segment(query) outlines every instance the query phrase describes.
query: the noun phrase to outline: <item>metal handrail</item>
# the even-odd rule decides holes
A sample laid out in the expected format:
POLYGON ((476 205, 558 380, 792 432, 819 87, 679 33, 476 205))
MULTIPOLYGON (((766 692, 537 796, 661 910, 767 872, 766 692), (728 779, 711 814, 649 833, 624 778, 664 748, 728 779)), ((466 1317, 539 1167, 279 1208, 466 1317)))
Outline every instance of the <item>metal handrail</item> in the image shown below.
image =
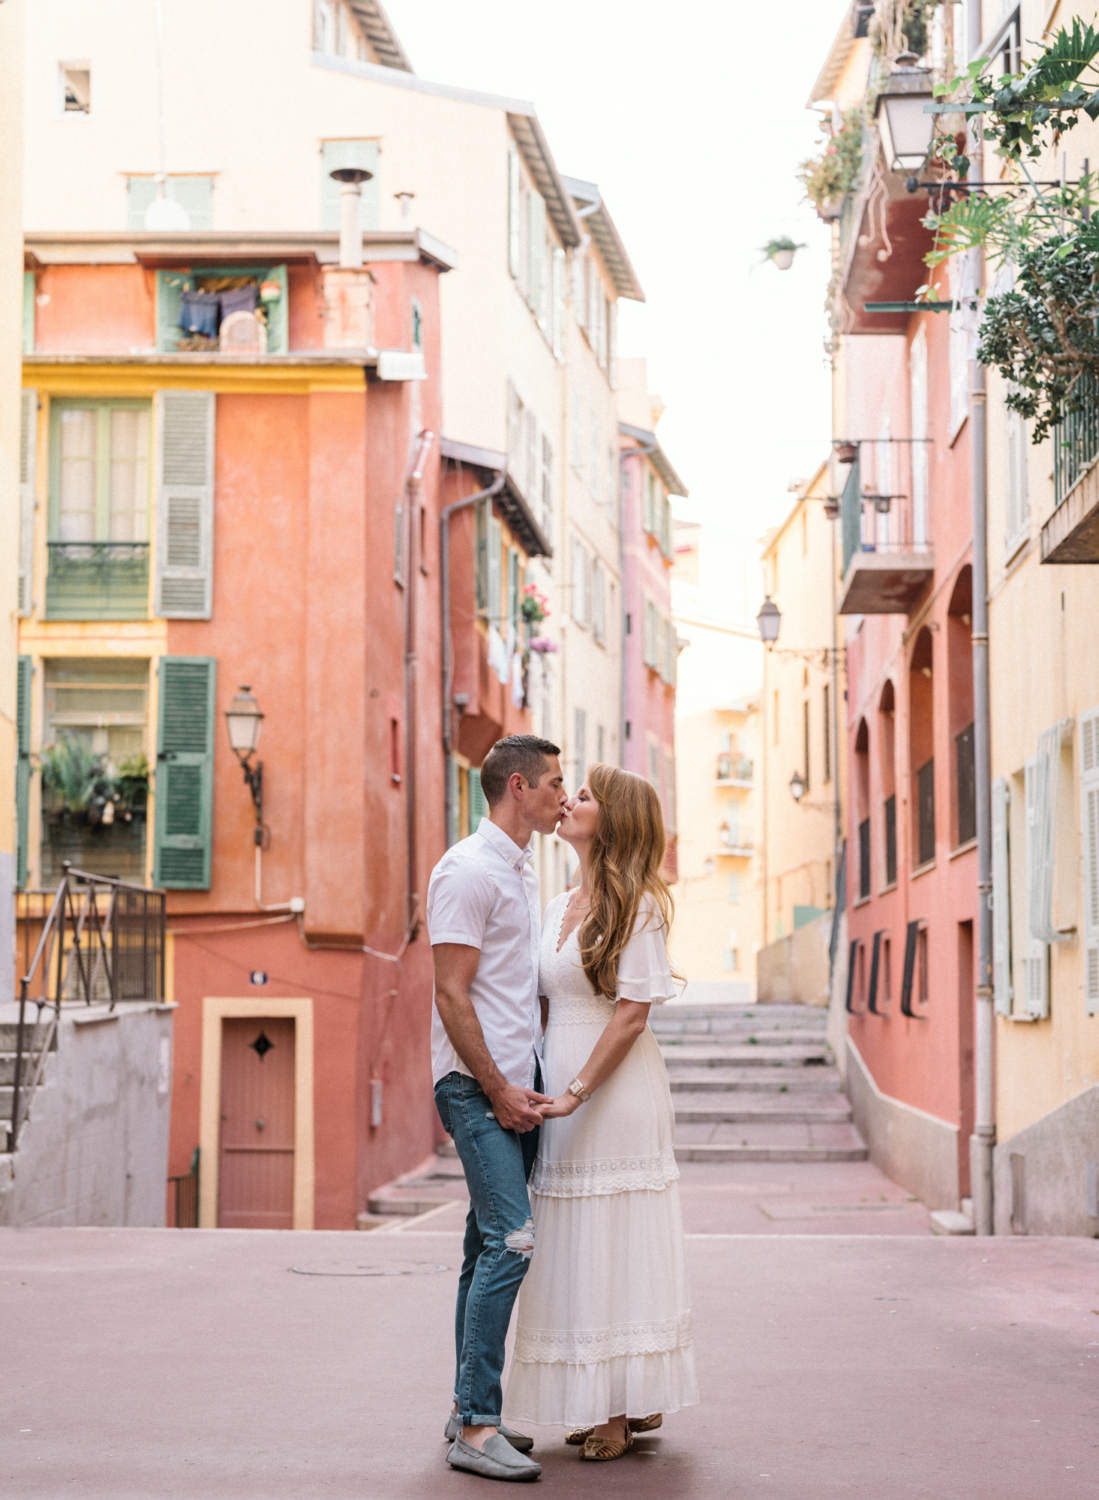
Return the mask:
MULTIPOLYGON (((31 962, 21 979, 13 1079, 12 1103, 7 1150, 14 1151, 42 1072, 58 1028, 62 1004, 68 1000, 89 1005, 107 999, 112 1012, 119 999, 158 999, 164 995, 165 893, 76 869, 65 861, 61 879, 47 915, 31 962), (28 1040, 27 1004, 38 1007, 28 1040), (38 1039, 44 1011, 52 1012, 42 1038, 38 1039), (131 960, 135 954, 139 960, 136 975, 131 960), (140 933, 133 924, 134 916, 140 920, 140 933), (24 1081, 28 1063, 32 1071, 24 1081), (137 934, 139 942, 126 941, 137 934), (101 892, 106 899, 101 910, 101 892)), ((23 920, 29 924, 33 920, 29 909, 23 920)))

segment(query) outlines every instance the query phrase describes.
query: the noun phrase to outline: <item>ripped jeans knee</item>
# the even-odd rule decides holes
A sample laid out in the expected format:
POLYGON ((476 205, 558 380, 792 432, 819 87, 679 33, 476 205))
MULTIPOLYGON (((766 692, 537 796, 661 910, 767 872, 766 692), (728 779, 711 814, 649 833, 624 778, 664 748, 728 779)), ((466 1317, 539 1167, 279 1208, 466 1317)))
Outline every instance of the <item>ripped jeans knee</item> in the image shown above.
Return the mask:
POLYGON ((522 1227, 511 1232, 505 1236, 504 1242, 506 1249, 521 1256, 525 1260, 530 1260, 534 1250, 534 1223, 532 1218, 528 1217, 522 1227))

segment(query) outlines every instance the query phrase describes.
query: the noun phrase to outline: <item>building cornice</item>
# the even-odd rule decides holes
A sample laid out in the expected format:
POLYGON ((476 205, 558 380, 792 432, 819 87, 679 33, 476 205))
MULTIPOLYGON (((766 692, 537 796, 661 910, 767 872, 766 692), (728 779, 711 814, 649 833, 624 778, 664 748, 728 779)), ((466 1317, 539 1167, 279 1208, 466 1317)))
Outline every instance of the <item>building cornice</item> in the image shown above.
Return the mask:
MULTIPOLYGON (((137 264, 149 267, 187 267, 202 261, 219 264, 294 263, 327 266, 339 266, 339 231, 187 231, 166 233, 158 231, 27 231, 24 237, 24 254, 28 270, 51 265, 137 264)), ((445 272, 458 266, 458 253, 424 230, 417 228, 407 230, 362 232, 364 265, 391 262, 426 262, 445 272)))

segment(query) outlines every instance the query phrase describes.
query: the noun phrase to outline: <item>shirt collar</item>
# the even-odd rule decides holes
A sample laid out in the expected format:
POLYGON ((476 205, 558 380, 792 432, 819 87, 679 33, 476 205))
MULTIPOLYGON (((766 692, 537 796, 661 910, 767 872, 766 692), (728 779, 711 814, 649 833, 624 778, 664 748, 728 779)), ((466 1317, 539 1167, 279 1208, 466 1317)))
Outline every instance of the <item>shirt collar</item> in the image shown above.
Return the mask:
POLYGON ((476 832, 499 853, 510 866, 518 870, 533 859, 533 850, 529 844, 522 849, 505 833, 487 817, 483 816, 476 832))

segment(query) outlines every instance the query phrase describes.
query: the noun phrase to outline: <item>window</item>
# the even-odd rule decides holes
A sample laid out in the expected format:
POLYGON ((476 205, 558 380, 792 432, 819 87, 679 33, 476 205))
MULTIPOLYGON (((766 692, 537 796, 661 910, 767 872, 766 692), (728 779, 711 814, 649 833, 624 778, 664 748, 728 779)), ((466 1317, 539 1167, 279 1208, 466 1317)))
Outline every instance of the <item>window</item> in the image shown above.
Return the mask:
POLYGON ((144 885, 146 860, 147 722, 149 667, 148 659, 46 659, 42 763, 42 882, 49 887, 57 883, 65 860, 80 868, 144 885))
POLYGON ((895 793, 886 798, 883 805, 885 840, 885 886, 895 885, 897 878, 896 802, 895 793))
POLYGON ((563 359, 566 303, 566 268, 565 251, 557 245, 552 247, 552 314, 551 343, 555 357, 559 359, 563 359))
POLYGON ((522 474, 522 482, 524 493, 531 505, 535 505, 538 492, 539 466, 539 458, 538 425, 533 411, 527 407, 524 416, 524 448, 522 474))
POLYGON ((413 349, 423 350, 423 310, 418 298, 414 297, 411 300, 411 340, 413 349))
POLYGON ((929 998, 929 971, 928 930, 927 926, 920 926, 917 937, 916 965, 917 971, 917 995, 920 1003, 926 1003, 929 998))
POLYGON ((727 881, 727 899, 730 904, 739 904, 740 900, 740 879, 739 872, 733 871, 729 873, 727 881))
MULTIPOLYGON (((165 185, 165 196, 180 205, 186 212, 192 230, 211 230, 213 226, 213 196, 214 180, 211 175, 169 175, 165 185)), ((153 175, 134 175, 127 179, 127 229, 140 231, 146 227, 145 218, 147 211, 159 195, 159 186, 153 175)))
POLYGON ((217 348, 221 319, 228 309, 222 294, 243 294, 233 299, 232 311, 254 311, 256 321, 265 329, 258 345, 271 354, 285 354, 288 349, 288 284, 286 264, 261 266, 156 271, 157 348, 160 352, 197 351, 217 348), (196 302, 191 300, 194 293, 202 294, 196 302))
POLYGON ((593 416, 591 424, 591 436, 589 480, 591 496, 597 505, 602 502, 601 488, 602 474, 600 429, 598 419, 593 416))
POLYGON ((1005 514, 1005 549, 1010 556, 1029 536, 1029 505, 1027 481, 1027 470, 1029 446, 1027 422, 1019 413, 1007 409, 1005 443, 1006 451, 1005 514))
POLYGON ((869 897, 871 888, 871 855, 870 822, 869 818, 864 818, 859 825, 859 899, 865 899, 869 897))
POLYGON ((917 790, 917 865, 922 866, 935 859, 935 808, 934 785, 934 762, 932 757, 916 772, 917 790))
POLYGON ((677 791, 675 757, 672 751, 664 748, 664 781, 665 789, 664 808, 666 831, 669 837, 675 836, 677 829, 677 791))
POLYGON ((143 618, 148 616, 148 526, 150 489, 149 404, 141 401, 102 402, 54 399, 51 405, 50 493, 46 614, 51 618, 143 618))
POLYGON ((527 302, 542 327, 547 326, 548 296, 546 217, 546 202, 536 190, 528 187, 527 196, 527 302))
POLYGON ((575 772, 577 785, 582 784, 586 777, 587 767, 586 732, 586 711, 577 707, 574 712, 574 732, 575 772))
POLYGON ((90 65, 85 62, 60 63, 59 76, 61 113, 76 116, 85 116, 90 114, 90 65))
POLYGON ((518 550, 513 547, 507 547, 507 621, 509 637, 513 636, 517 639, 519 635, 521 618, 520 559, 518 550))
POLYGON ((738 949, 732 945, 723 947, 723 968, 727 971, 732 972, 736 972, 739 967, 738 949))
POLYGON ((962 845, 976 838, 976 804, 974 726, 971 722, 955 737, 957 788, 957 843, 962 845))
MULTIPOLYGON (((912 435, 914 439, 926 438, 928 417, 927 350, 925 329, 922 324, 909 350, 912 435)), ((912 509, 913 542, 917 547, 926 544, 928 535, 928 464, 927 445, 921 441, 911 443, 912 509)))
POLYGON ((645 600, 644 607, 643 662, 646 666, 655 669, 658 665, 658 617, 656 608, 650 600, 645 600))
POLYGON ((340 184, 331 178, 330 173, 338 168, 353 167, 369 171, 373 176, 360 184, 360 225, 363 230, 377 230, 380 226, 380 179, 379 170, 380 142, 375 138, 324 139, 321 144, 321 228, 327 230, 341 229, 342 213, 340 197, 340 184))
POLYGON ((594 639, 601 644, 605 643, 606 636, 605 617, 605 570, 601 561, 597 559, 592 564, 591 572, 592 582, 591 586, 592 596, 592 626, 594 639))
POLYGON ((616 454, 613 448, 608 448, 607 452, 606 481, 606 502, 608 513, 608 518, 613 526, 618 524, 618 463, 616 454))
POLYGON ((574 386, 571 391, 570 414, 570 460, 571 466, 578 474, 582 473, 583 461, 582 416, 580 399, 578 389, 574 386))
POLYGON ((520 232, 520 168, 518 150, 512 144, 508 152, 508 260, 509 272, 513 279, 518 279, 520 272, 521 255, 520 232))
POLYGON ((552 539, 553 513, 553 448, 549 439, 543 435, 542 442, 541 493, 542 528, 547 538, 552 539))
POLYGON ((596 758, 598 763, 604 763, 605 757, 605 733, 603 725, 598 725, 596 732, 596 758))
POLYGON ((886 1008, 890 1005, 892 997, 892 976, 891 953, 891 941, 888 935, 883 937, 881 957, 882 981, 881 985, 882 999, 886 1008))
POLYGON ((810 788, 810 702, 806 698, 803 702, 803 774, 806 793, 810 788))
POLYGON ((645 532, 651 534, 655 531, 655 517, 656 513, 655 500, 655 480, 652 470, 646 466, 643 489, 642 518, 642 527, 645 532))
POLYGON ((572 601, 572 617, 580 626, 587 627, 590 623, 590 563, 586 549, 581 542, 574 540, 572 554, 572 577, 571 581, 572 601))

